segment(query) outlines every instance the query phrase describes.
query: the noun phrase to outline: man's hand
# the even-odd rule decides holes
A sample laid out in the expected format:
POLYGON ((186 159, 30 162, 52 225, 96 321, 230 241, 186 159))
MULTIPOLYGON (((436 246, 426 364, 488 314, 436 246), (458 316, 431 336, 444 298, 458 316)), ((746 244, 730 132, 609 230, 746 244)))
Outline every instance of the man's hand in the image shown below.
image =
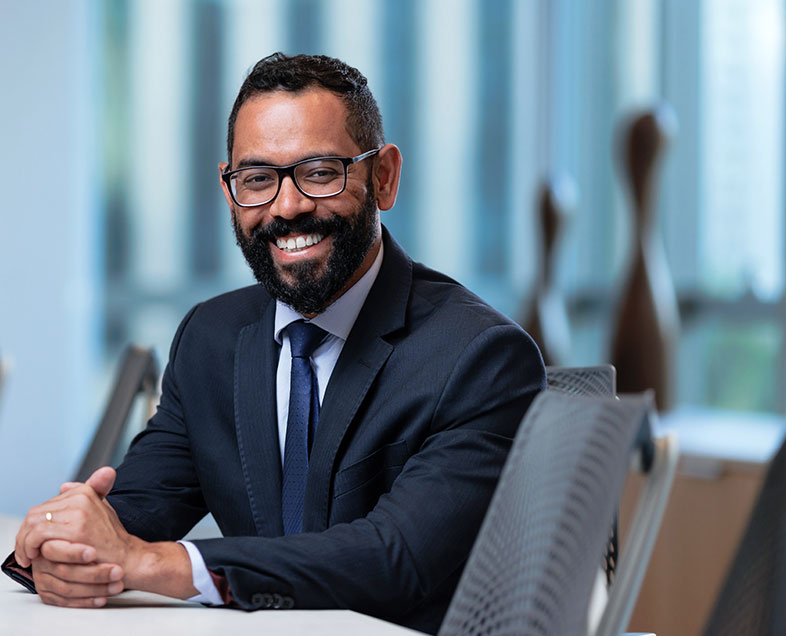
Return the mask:
POLYGON ((85 551, 94 556, 92 560, 121 564, 127 560, 132 540, 119 521, 114 511, 104 498, 114 484, 115 470, 109 467, 99 468, 84 484, 68 482, 61 487, 61 494, 40 505, 30 509, 16 537, 15 558, 21 567, 28 567, 40 554, 40 549, 45 540, 62 539, 78 545, 74 552, 78 551, 79 547, 83 548, 83 558, 87 558, 85 551))
POLYGON ((178 598, 187 598, 198 593, 192 584, 190 560, 184 547, 172 542, 148 543, 126 532, 113 509, 105 499, 115 480, 115 470, 109 467, 97 469, 85 483, 67 482, 61 486, 61 494, 29 511, 17 535, 15 553, 16 562, 23 567, 32 566, 36 588, 43 601, 50 604, 78 607, 100 607, 106 603, 106 598, 128 588, 150 591, 178 598))
POLYGON ((40 556, 32 560, 33 576, 39 596, 47 604, 72 607, 100 607, 106 604, 107 597, 119 594, 124 588, 122 567, 111 563, 95 563, 95 548, 54 539, 43 543, 40 549, 40 556))
MULTIPOLYGON (((74 542, 75 525, 66 521, 73 516, 74 506, 80 504, 79 500, 65 501, 70 496, 80 496, 79 499, 97 500, 111 510, 103 497, 110 491, 115 479, 115 470, 105 467, 96 471, 85 484, 70 482, 64 483, 60 489, 61 495, 30 511, 17 536, 15 557, 18 563, 24 567, 32 564, 33 576, 39 596, 45 603, 73 607, 99 607, 105 605, 107 597, 121 592, 124 588, 122 567, 114 563, 97 563, 97 549, 87 543, 87 536, 80 537, 79 542, 74 542), (57 535, 65 538, 50 539, 48 535, 57 535), (55 522, 56 516, 63 523, 58 526, 55 522), (43 514, 44 523, 35 523, 40 521, 43 514), (41 513, 40 508, 45 508, 46 512, 41 513)), ((84 517, 87 522, 89 506, 84 517)))

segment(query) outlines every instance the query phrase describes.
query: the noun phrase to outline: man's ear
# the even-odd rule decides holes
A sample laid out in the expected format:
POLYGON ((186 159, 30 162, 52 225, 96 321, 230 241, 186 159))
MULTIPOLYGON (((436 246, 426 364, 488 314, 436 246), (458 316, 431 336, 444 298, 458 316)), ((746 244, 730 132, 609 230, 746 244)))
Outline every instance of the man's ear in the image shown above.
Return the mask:
POLYGON ((374 182, 377 205, 380 210, 387 210, 394 206, 397 194, 402 164, 402 157, 398 148, 392 144, 387 144, 379 150, 374 163, 374 182))
POLYGON ((233 201, 231 195, 225 182, 222 177, 223 174, 228 167, 228 162, 222 162, 218 164, 219 172, 219 177, 220 185, 226 201, 229 207, 230 211, 233 209, 233 201))

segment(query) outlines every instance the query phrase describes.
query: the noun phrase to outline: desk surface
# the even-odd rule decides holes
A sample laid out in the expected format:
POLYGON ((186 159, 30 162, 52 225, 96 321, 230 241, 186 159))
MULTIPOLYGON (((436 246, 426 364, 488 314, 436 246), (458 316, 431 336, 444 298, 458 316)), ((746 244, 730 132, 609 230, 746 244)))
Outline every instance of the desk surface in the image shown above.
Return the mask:
MULTIPOLYGON (((299 634, 342 635, 361 634, 398 635, 419 633, 387 622, 347 610, 299 610, 246 612, 219 608, 207 608, 200 605, 143 592, 126 592, 111 599, 104 609, 69 609, 44 605, 37 596, 29 593, 4 575, 0 575, 0 635, 37 636, 53 632, 60 636, 84 636, 88 634, 138 635, 153 636, 186 633, 192 636, 212 636, 223 633, 263 633, 267 636, 290 636, 299 634)), ((20 521, 0 515, 0 550, 3 556, 13 548, 13 540, 20 521)))

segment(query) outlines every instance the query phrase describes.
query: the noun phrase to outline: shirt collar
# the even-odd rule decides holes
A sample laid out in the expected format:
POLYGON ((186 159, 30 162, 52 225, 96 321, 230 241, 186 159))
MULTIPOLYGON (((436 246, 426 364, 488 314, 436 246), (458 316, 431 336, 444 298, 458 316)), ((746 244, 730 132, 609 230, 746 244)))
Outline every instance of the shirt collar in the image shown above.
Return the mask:
MULTIPOLYGON (((382 264, 384 247, 381 241, 377 256, 369 269, 356 283, 329 306, 310 321, 334 336, 346 340, 378 274, 382 264)), ((274 325, 274 338, 279 345, 282 341, 282 331, 290 324, 298 320, 304 320, 303 316, 281 301, 277 300, 274 325)))

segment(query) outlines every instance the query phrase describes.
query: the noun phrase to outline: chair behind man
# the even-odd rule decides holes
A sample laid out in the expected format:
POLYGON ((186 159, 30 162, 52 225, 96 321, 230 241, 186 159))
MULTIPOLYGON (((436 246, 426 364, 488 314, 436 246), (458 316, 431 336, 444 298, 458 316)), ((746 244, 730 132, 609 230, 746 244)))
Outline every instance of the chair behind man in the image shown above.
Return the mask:
POLYGON ((111 462, 117 451, 122 439, 136 397, 141 393, 145 395, 147 400, 145 419, 152 415, 154 404, 158 396, 159 367, 153 350, 130 345, 124 351, 119 370, 103 416, 75 477, 74 481, 84 481, 98 468, 111 462))
MULTIPOLYGON (((578 367, 550 366, 546 368, 548 385, 549 389, 580 396, 592 396, 612 398, 616 396, 616 370, 612 364, 578 367)), ((603 557, 603 568, 606 578, 607 585, 611 585, 613 580, 619 551, 618 540, 618 527, 616 514, 609 535, 606 551, 603 557)))
POLYGON ((632 450, 649 455, 652 450, 649 415, 652 405, 651 395, 626 398, 621 400, 579 397, 547 389, 536 398, 523 421, 460 582, 439 634, 587 634, 589 605, 598 570, 598 558, 602 554, 628 470, 632 450))
POLYGON ((746 530, 705 630, 707 636, 743 635, 772 636, 786 634, 786 443, 785 441, 771 463, 754 507, 746 530))
POLYGON ((613 365, 607 364, 598 366, 575 367, 550 366, 546 367, 548 388, 554 390, 575 395, 586 396, 611 397, 616 396, 616 370, 613 365))

